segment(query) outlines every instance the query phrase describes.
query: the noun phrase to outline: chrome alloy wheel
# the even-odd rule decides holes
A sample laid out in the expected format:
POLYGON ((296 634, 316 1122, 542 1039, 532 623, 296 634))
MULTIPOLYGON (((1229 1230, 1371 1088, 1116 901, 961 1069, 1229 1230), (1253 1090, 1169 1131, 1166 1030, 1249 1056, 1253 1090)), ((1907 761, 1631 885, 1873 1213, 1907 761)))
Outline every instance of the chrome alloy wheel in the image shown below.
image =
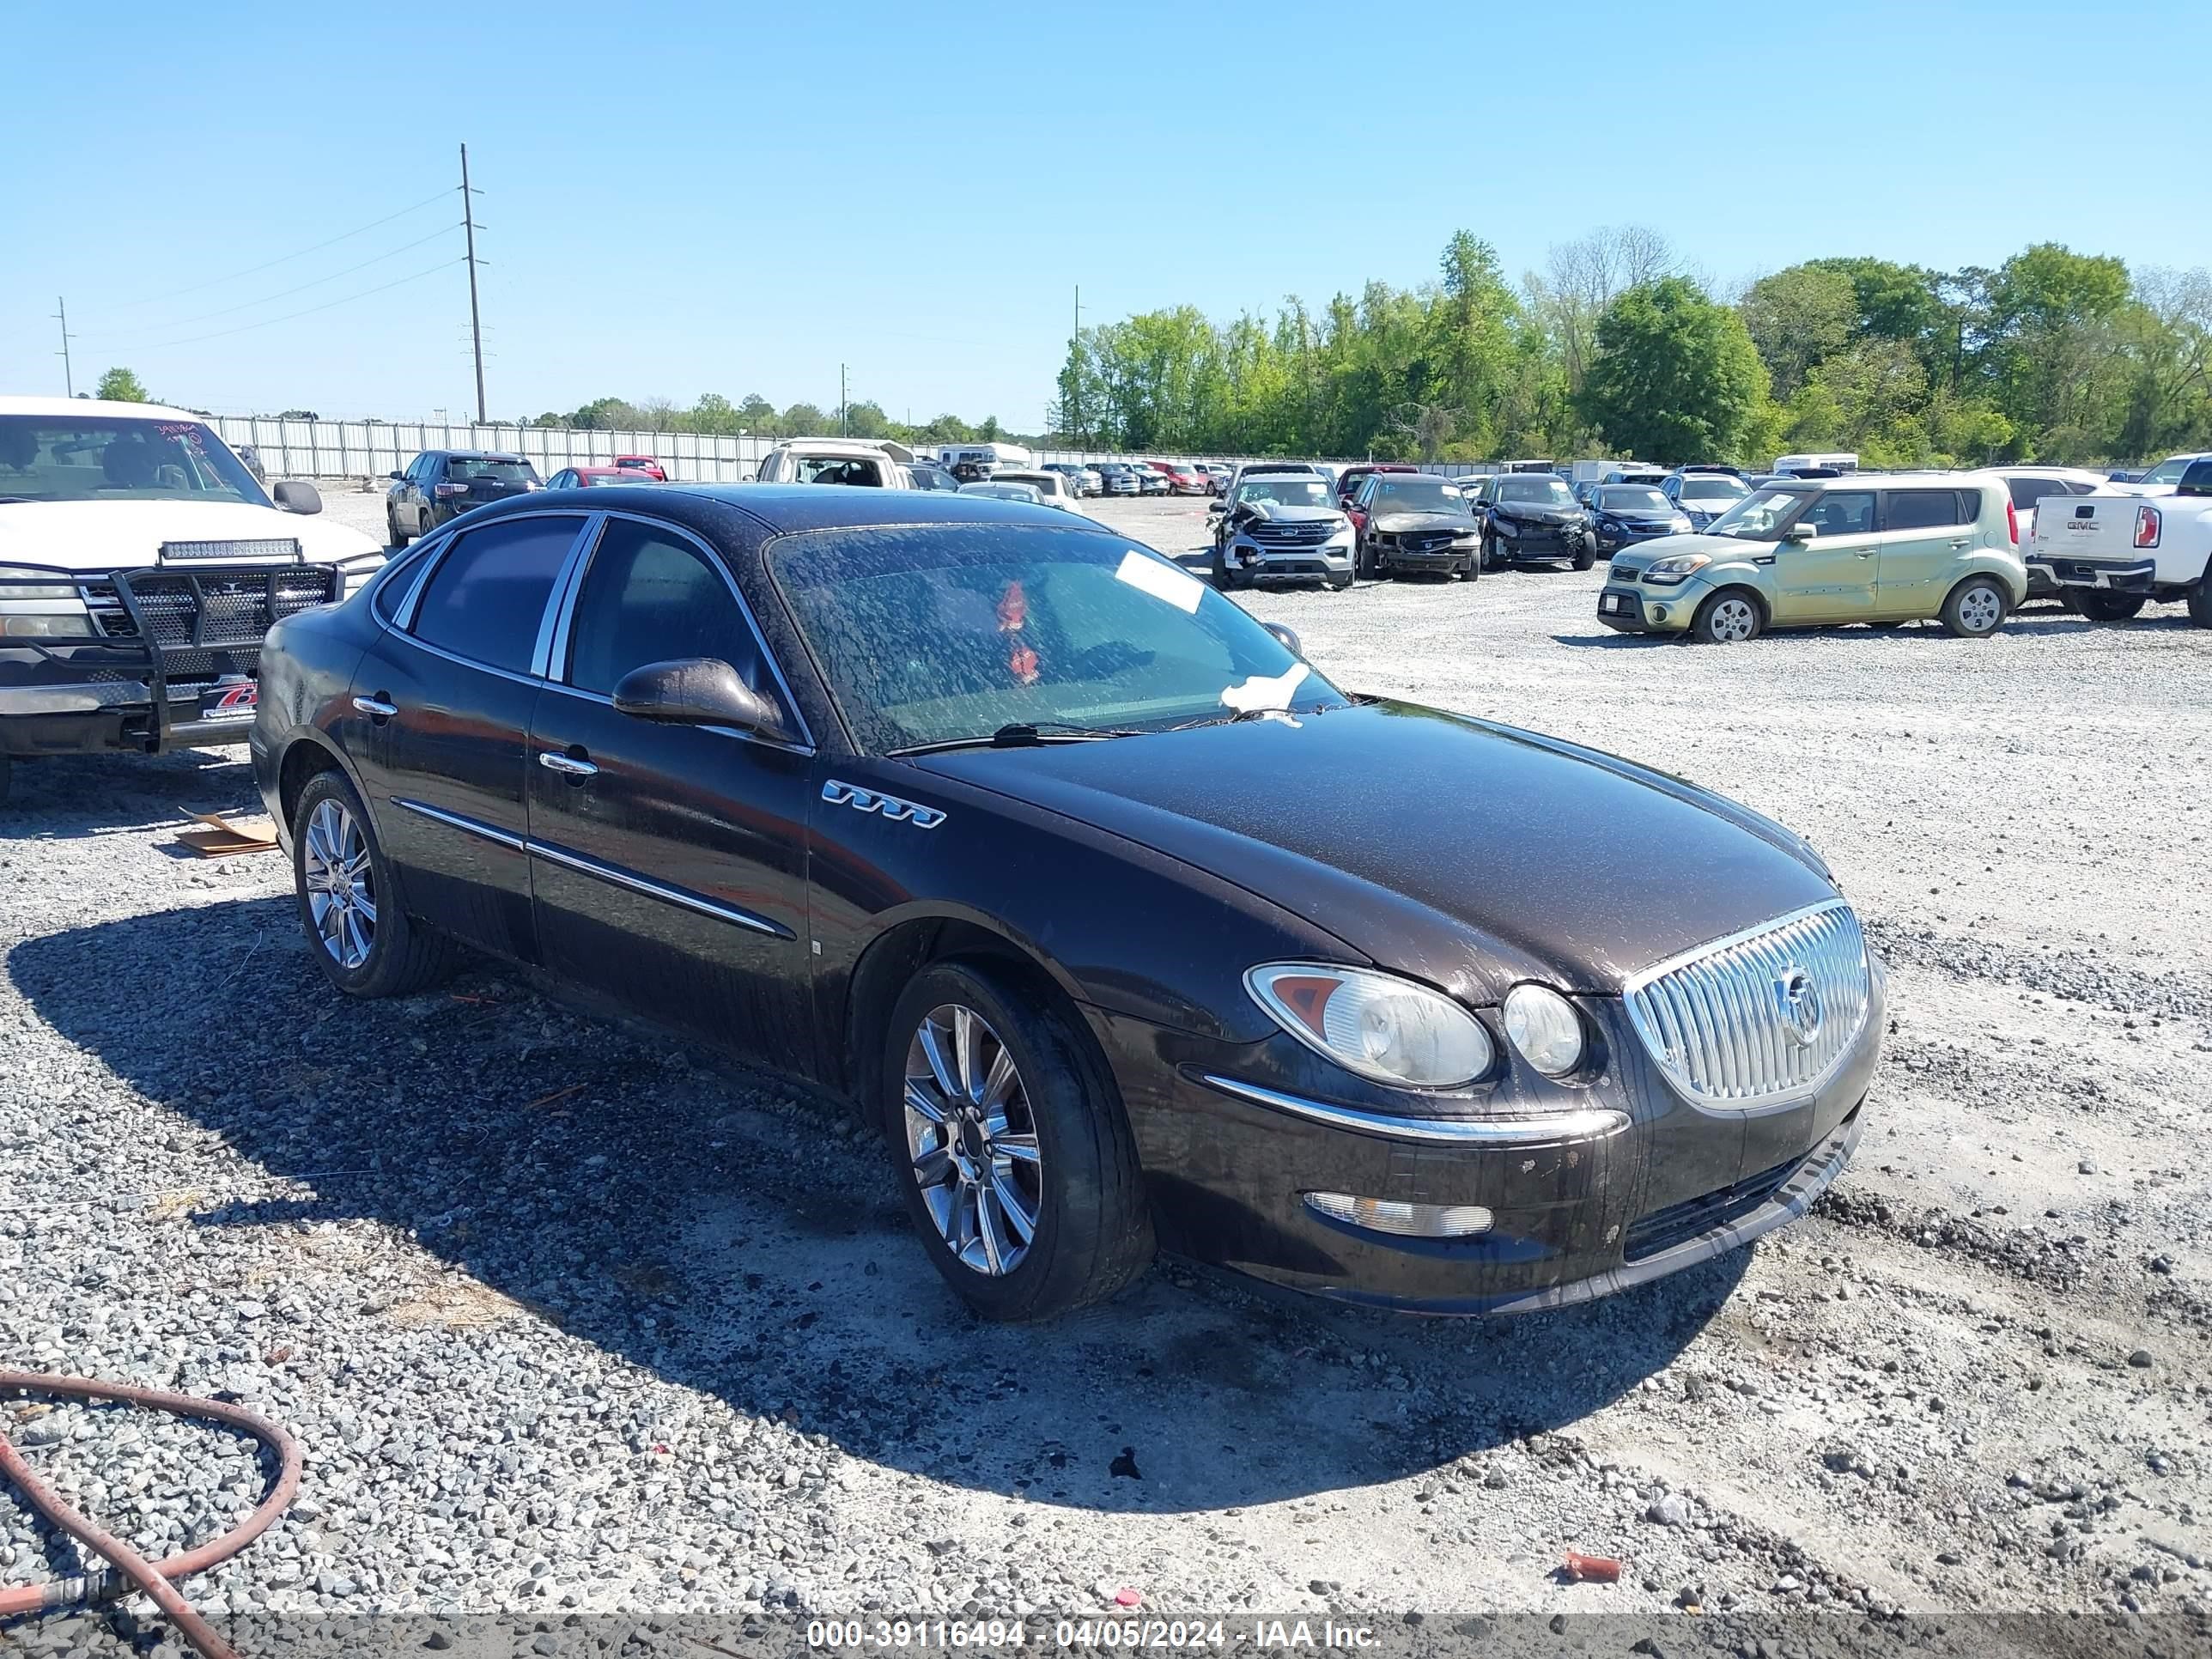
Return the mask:
POLYGON ((2002 619, 2003 609, 2002 600, 1994 588, 1986 585, 1979 585, 1969 590, 1960 599, 1958 613, 1961 627, 1968 633, 1977 635, 1987 633, 1995 629, 2002 619))
POLYGON ((912 1036, 905 1067, 903 1112, 908 1154, 925 1206, 949 1249, 967 1267, 994 1278, 1012 1272, 1027 1255, 1037 1231, 1042 1200, 1040 1149, 1031 1104, 1011 1052, 983 1017, 965 1006, 945 1004, 931 1010, 912 1036))
POLYGON ((1731 596, 1723 599, 1716 607, 1711 622, 1711 634, 1716 640, 1723 642, 1740 642, 1751 638, 1757 624, 1757 613, 1752 604, 1744 599, 1731 596))
POLYGON ((377 915, 373 871, 365 836, 349 811, 336 799, 325 799, 316 805, 308 819, 302 851, 302 877, 310 913, 321 944, 341 969, 356 970, 366 963, 373 947, 377 915))

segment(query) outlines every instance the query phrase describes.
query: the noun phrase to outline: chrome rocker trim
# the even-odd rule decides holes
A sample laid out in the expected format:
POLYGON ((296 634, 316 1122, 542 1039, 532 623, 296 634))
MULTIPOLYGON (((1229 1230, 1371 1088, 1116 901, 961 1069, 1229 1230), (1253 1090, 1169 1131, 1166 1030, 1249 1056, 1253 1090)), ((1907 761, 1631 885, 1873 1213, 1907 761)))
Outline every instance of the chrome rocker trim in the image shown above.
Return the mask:
POLYGON ((1199 1073, 1199 1080, 1220 1092, 1334 1128, 1388 1139, 1474 1148, 1528 1146, 1607 1138, 1625 1129, 1631 1121, 1626 1112, 1610 1109, 1589 1108, 1534 1117, 1484 1119, 1427 1119, 1382 1115, 1294 1096, 1250 1083, 1212 1073, 1199 1073))

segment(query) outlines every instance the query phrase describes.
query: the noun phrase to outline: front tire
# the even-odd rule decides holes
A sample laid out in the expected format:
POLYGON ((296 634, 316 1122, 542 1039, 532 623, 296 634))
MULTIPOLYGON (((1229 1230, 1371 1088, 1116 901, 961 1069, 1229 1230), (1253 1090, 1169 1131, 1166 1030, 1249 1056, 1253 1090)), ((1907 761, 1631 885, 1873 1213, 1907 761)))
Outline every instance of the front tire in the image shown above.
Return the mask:
POLYGON ((1578 572, 1588 571, 1594 568, 1596 557, 1595 544, 1585 539, 1572 559, 1572 568, 1578 572))
POLYGON ((1759 605, 1750 594, 1740 589, 1728 589, 1710 597, 1700 605, 1689 630, 1692 637, 1702 643, 1717 644, 1742 643, 1756 638, 1762 630, 1764 620, 1759 605))
POLYGON ((2106 623, 2130 620, 2139 614, 2147 602, 2145 596, 2124 594, 2092 589, 2069 590, 2068 599, 2069 606, 2087 619, 2106 623))
POLYGON ((351 996, 374 998, 411 995, 447 978, 460 964, 460 948, 447 938, 416 925, 400 910, 386 860, 360 799, 341 772, 325 769, 307 781, 295 811, 292 836, 298 911, 313 957, 331 983, 351 996))
POLYGON ((884 1102, 902 1190, 927 1252, 954 1291, 984 1317, 1006 1321, 1042 1320, 1113 1295, 1145 1270, 1155 1249, 1133 1135, 1112 1080, 1072 1018, 1052 1000, 986 965, 945 962, 922 970, 902 994, 890 1024, 882 1073, 891 1097, 884 1102))
POLYGON ((1993 576, 1972 576, 1957 586, 1944 602, 1940 617, 1943 625, 1953 636, 1962 638, 1985 638, 1998 631, 2009 608, 2010 594, 1993 576))

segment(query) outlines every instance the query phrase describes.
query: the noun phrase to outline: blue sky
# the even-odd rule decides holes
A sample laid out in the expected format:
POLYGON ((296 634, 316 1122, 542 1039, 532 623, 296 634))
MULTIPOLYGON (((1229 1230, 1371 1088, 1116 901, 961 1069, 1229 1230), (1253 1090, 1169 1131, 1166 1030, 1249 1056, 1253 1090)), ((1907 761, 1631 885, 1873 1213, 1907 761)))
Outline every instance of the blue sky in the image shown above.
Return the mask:
POLYGON ((1944 267, 1992 264, 2042 239, 2150 266, 2212 264, 2203 102, 2174 71, 2212 61, 2212 8, 2152 0, 2119 22, 2088 5, 1650 6, 1121 5, 1116 8, 549 4, 432 13, 111 2, 97 9, 26 7, 4 27, 0 129, 10 164, 0 245, 0 392, 59 392, 55 297, 67 296, 81 389, 110 363, 131 365, 160 396, 204 408, 416 416, 472 402, 456 198, 416 208, 455 180, 458 143, 468 141, 479 200, 490 411, 507 419, 609 394, 690 400, 706 390, 836 405, 839 372, 898 419, 948 410, 1033 428, 1051 394, 1079 283, 1086 322, 1188 301, 1220 318, 1383 280, 1422 282, 1455 228, 1491 240, 1511 279, 1594 225, 1640 222, 1667 234, 1723 285, 1811 256, 1863 252, 1944 267))

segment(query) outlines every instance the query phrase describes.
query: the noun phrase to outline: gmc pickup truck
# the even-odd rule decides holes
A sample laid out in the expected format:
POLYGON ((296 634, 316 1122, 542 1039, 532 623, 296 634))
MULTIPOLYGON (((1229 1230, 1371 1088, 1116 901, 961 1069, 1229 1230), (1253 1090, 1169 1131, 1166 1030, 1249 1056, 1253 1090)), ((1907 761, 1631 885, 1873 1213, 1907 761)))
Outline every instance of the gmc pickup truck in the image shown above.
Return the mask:
POLYGON ((2185 602, 2195 626, 2212 629, 2212 456, 2191 460, 2170 493, 2148 496, 2137 491, 2047 501, 2038 510, 2028 564, 2046 575, 2071 609, 2093 620, 2110 622, 2132 619, 2148 602, 2185 602))

